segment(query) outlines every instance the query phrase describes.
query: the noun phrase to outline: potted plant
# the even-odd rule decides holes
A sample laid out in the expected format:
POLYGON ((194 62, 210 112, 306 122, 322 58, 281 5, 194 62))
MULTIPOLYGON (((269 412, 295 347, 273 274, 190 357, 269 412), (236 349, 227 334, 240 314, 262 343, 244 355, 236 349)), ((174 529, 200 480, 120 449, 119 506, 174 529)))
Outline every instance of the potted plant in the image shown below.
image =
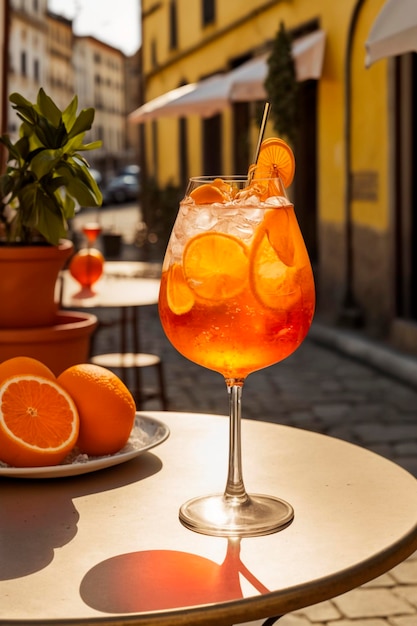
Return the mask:
POLYGON ((94 118, 94 108, 87 108, 77 114, 78 100, 76 95, 63 112, 43 90, 39 89, 36 103, 30 102, 18 93, 13 93, 9 98, 21 121, 18 139, 13 143, 8 135, 0 136, 0 142, 8 151, 7 170, 0 178, 0 263, 3 258, 7 266, 0 265, 1 276, 0 285, 0 328, 12 327, 43 326, 53 323, 57 310, 55 298, 55 285, 58 274, 73 250, 73 244, 68 238, 68 221, 74 216, 76 204, 87 206, 99 206, 102 201, 101 193, 85 159, 80 153, 101 146, 101 141, 83 144, 85 133, 91 128, 94 118), (19 269, 23 271, 21 279, 15 274, 19 269), (44 266, 38 271, 37 261, 44 266), (11 304, 11 310, 7 311, 7 303, 11 304))
MULTIPOLYGON (((16 92, 8 97, 21 121, 19 136, 14 143, 8 135, 0 136, 0 144, 8 150, 6 170, 0 177, 0 361, 10 357, 14 351, 31 356, 44 355, 45 332, 54 331, 54 352, 65 351, 61 339, 56 336, 56 330, 67 331, 75 324, 77 332, 91 335, 97 323, 95 316, 60 311, 56 292, 56 283, 59 272, 73 252, 73 243, 68 239, 69 221, 74 216, 76 204, 87 206, 99 206, 102 201, 101 193, 89 169, 88 162, 80 153, 100 147, 101 141, 83 144, 85 134, 92 126, 95 111, 92 107, 77 113, 78 99, 76 95, 62 112, 44 90, 40 89, 34 104, 16 92), (32 347, 23 347, 27 337, 36 347, 34 354, 32 347)), ((60 370, 53 357, 53 369, 60 370)))

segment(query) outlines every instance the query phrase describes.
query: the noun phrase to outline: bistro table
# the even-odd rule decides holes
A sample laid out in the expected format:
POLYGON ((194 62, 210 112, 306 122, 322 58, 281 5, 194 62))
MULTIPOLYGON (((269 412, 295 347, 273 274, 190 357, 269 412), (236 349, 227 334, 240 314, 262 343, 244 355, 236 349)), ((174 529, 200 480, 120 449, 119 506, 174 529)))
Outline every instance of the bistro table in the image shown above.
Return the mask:
MULTIPOLYGON (((133 370, 136 401, 138 409, 143 408, 144 400, 156 397, 160 398, 163 410, 168 407, 164 375, 161 358, 159 355, 143 353, 141 349, 139 308, 144 306, 155 305, 158 301, 160 281, 160 265, 155 263, 120 261, 106 261, 103 277, 89 290, 83 289, 71 275, 68 270, 62 271, 58 287, 60 303, 66 308, 104 309, 117 308, 120 313, 120 339, 118 352, 96 355, 90 360, 105 367, 121 369, 124 382, 128 384, 127 372, 133 370), (142 367, 156 367, 158 382, 156 390, 145 392, 142 387, 141 371, 142 367)), ((99 328, 106 325, 100 315, 99 328)))
POLYGON ((183 527, 178 518, 178 506, 190 497, 223 489, 226 474, 229 419, 222 416, 166 412, 141 412, 138 417, 162 421, 170 429, 170 436, 158 446, 123 464, 83 475, 63 478, 24 479, 0 476, 0 625, 92 625, 225 626, 281 615, 342 594, 386 572, 417 549, 417 480, 399 466, 365 449, 325 435, 264 422, 242 420, 243 464, 248 491, 276 494, 293 504, 295 520, 281 532, 257 538, 227 539, 198 534, 183 527))

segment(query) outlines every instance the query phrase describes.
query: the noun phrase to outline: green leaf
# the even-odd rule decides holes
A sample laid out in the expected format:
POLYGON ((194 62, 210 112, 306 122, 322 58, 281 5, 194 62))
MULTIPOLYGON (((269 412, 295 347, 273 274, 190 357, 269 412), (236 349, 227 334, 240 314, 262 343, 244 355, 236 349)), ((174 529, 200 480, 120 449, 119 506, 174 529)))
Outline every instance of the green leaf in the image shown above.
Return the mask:
POLYGON ((83 109, 78 116, 74 124, 69 133, 69 137, 71 138, 81 133, 85 133, 86 131, 91 129, 94 120, 95 112, 93 108, 89 108, 87 109, 83 109))
POLYGON ((13 188, 13 178, 7 173, 0 176, 0 196, 1 198, 5 198, 8 194, 12 192, 13 188))
POLYGON ((66 220, 72 219, 75 215, 75 208, 76 204, 73 198, 67 194, 66 195, 63 204, 63 213, 66 220))
POLYGON ((9 101, 12 103, 12 107, 17 111, 18 116, 22 119, 27 121, 32 124, 36 123, 38 116, 35 105, 18 93, 14 93, 9 96, 9 101))
POLYGON ((71 159, 59 167, 58 171, 60 176, 65 179, 65 186, 67 193, 77 200, 78 203, 83 206, 100 206, 102 203, 102 194, 95 180, 86 167, 80 167, 71 159))
POLYGON ((37 101, 37 105, 40 112, 44 117, 48 119, 53 126, 57 128, 60 124, 61 120, 61 112, 60 110, 49 96, 45 92, 41 87, 38 93, 37 101))
POLYGON ((36 228, 39 232, 47 241, 53 245, 58 245, 59 241, 67 236, 67 225, 66 221, 61 213, 59 215, 54 209, 53 201, 46 200, 42 212, 40 212, 38 221, 36 225, 36 228))
POLYGON ((21 206, 21 210, 25 215, 19 219, 26 225, 39 232, 47 241, 53 245, 57 245, 60 239, 64 238, 67 233, 67 226, 59 203, 55 197, 44 193, 36 184, 26 187, 20 198, 21 206))
POLYGON ((80 205, 85 207, 92 206, 100 206, 102 199, 101 193, 97 186, 96 192, 90 188, 85 182, 78 179, 73 179, 68 183, 67 190, 70 195, 77 200, 80 205))
POLYGON ((80 147, 79 150, 88 151, 94 150, 99 148, 102 147, 103 143, 102 140, 96 140, 96 141, 85 144, 80 147))
POLYGON ((71 101, 62 114, 62 118, 65 125, 68 133, 70 132, 76 120, 77 116, 78 102, 78 98, 76 94, 71 101))
POLYGON ((23 96, 17 92, 13 92, 9 97, 9 101, 13 104, 20 107, 31 109, 33 109, 33 104, 23 96))
POLYGON ((37 153, 35 157, 32 160, 31 169, 39 180, 47 174, 49 174, 58 163, 62 156, 62 150, 44 150, 37 153))

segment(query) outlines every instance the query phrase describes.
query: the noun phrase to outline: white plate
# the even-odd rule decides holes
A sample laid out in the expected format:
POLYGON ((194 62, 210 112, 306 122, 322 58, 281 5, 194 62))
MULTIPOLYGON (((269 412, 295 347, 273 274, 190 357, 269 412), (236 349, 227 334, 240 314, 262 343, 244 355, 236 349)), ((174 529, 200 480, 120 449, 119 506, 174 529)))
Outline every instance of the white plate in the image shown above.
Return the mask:
POLYGON ((25 468, 18 468, 0 465, 0 477, 39 478, 49 478, 73 476, 92 472, 126 462, 138 456, 148 450, 160 444, 167 439, 170 433, 169 428, 164 423, 152 418, 136 414, 135 423, 128 442, 124 448, 115 454, 101 457, 90 457, 83 455, 76 456, 73 452, 60 465, 25 468))

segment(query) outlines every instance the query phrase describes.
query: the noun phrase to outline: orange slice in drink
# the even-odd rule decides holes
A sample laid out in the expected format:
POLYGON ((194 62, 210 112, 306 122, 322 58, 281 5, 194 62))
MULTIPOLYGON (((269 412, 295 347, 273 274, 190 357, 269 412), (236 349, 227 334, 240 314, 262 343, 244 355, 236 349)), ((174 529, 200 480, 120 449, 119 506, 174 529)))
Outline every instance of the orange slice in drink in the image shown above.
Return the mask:
POLYGON ((18 375, 7 379, 0 388, 0 459, 10 465, 17 467, 25 467, 48 466, 60 463, 74 446, 77 440, 79 431, 79 416, 75 403, 67 392, 55 381, 36 375, 18 375))
POLYGON ((218 232, 205 232, 190 239, 185 248, 183 258, 183 269, 186 280, 193 292, 201 298, 208 300, 219 300, 231 298, 242 291, 248 279, 248 251, 246 245, 234 236, 218 232))
POLYGON ((258 300, 263 306, 274 309, 288 310, 294 306, 301 296, 301 289, 297 279, 297 271, 295 267, 289 267, 279 256, 271 243, 267 229, 261 227, 258 231, 253 243, 250 258, 250 282, 252 291, 258 300))
POLYGON ((290 220, 290 214, 293 210, 292 208, 280 207, 266 212, 261 228, 265 229, 270 243, 280 259, 286 265, 291 267, 294 263, 295 251, 294 240, 290 220))
POLYGON ((293 180, 295 172, 295 159, 291 148, 286 142, 279 138, 270 138, 263 141, 260 148, 258 159, 256 165, 252 165, 249 173, 253 172, 253 179, 263 179, 280 177, 285 188, 289 187, 293 180))
POLYGON ((192 308, 195 302, 195 297, 188 285, 185 278, 182 266, 178 264, 173 264, 168 271, 167 278, 167 299, 168 305, 172 312, 177 315, 182 315, 189 312, 192 308))
POLYGON ((217 203, 222 203, 225 201, 225 197, 219 185, 214 184, 205 183, 197 187, 190 193, 190 197, 199 205, 217 203))

